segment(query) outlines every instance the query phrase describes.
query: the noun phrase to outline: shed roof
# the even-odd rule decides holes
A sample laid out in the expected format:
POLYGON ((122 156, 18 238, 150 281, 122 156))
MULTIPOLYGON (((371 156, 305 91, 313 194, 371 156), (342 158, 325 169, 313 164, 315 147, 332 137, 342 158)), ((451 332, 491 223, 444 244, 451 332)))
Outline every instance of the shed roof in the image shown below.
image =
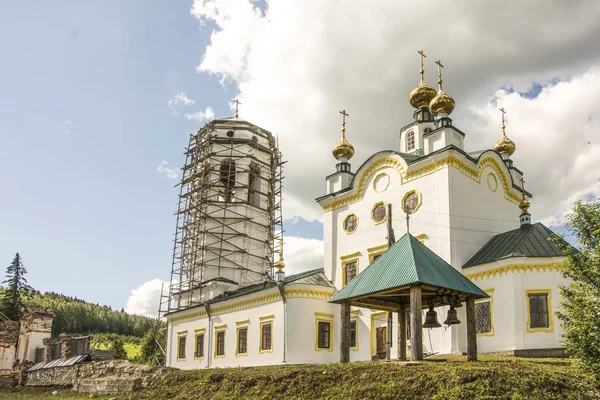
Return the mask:
POLYGON ((544 225, 539 223, 522 225, 520 228, 499 234, 493 237, 474 255, 464 264, 463 268, 465 268, 513 257, 553 257, 564 256, 559 247, 550 239, 555 233, 544 225))
MULTIPOLYGON (((445 289, 465 295, 470 295, 480 298, 489 297, 483 291, 458 271, 413 236, 407 233, 403 236, 380 257, 353 279, 330 299, 329 302, 339 302, 378 293, 397 288, 407 288, 411 285, 419 283, 434 288, 445 289)), ((407 302, 400 296, 396 299, 388 298, 384 301, 392 301, 400 304, 407 302)))

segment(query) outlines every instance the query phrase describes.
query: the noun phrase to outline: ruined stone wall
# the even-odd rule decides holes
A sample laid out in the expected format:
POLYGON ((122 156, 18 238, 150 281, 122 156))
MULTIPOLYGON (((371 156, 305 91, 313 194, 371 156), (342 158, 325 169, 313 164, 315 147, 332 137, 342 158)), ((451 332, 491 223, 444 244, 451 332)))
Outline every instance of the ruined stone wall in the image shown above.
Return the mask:
POLYGON ((19 338, 17 356, 18 360, 22 363, 34 361, 36 348, 44 348, 43 339, 50 338, 53 318, 53 314, 49 310, 43 309, 27 309, 24 312, 20 321, 19 338))
POLYGON ((166 368, 131 363, 123 360, 93 362, 67 367, 62 367, 39 370, 27 373, 26 386, 58 386, 71 387, 83 393, 103 393, 112 394, 130 392, 145 387, 166 373, 166 368))
POLYGON ((15 361, 17 340, 18 339, 19 323, 15 321, 5 320, 0 320, 0 370, 11 370, 15 361))

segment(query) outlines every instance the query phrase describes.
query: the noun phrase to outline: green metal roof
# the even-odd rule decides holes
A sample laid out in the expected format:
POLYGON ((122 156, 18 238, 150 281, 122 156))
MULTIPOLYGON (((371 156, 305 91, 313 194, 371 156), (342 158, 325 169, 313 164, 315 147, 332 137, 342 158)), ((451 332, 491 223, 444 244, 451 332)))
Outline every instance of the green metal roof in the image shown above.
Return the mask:
POLYGON ((470 267, 512 257, 553 257, 564 256, 559 247, 549 238, 555 233, 541 223, 539 223, 523 225, 520 228, 499 234, 493 237, 468 261, 464 264, 463 268, 470 267))
POLYGON ((328 302, 337 302, 400 287, 406 287, 413 284, 419 283, 456 291, 475 296, 479 298, 488 297, 481 289, 410 234, 406 234, 367 268, 354 278, 331 298, 328 302))

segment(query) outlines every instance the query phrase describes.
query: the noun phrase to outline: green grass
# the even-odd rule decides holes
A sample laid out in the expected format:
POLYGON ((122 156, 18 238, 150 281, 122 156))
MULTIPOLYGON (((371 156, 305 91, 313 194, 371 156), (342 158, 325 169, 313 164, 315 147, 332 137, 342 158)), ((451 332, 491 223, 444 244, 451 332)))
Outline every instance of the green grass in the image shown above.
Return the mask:
POLYGON ((512 400, 531 399, 599 399, 600 389, 592 375, 578 367, 573 361, 566 359, 522 359, 505 356, 481 356, 481 362, 467 363, 464 357, 448 357, 448 362, 428 361, 418 366, 408 366, 381 362, 322 365, 279 366, 252 368, 233 368, 170 372, 165 379, 158 381, 145 390, 130 396, 129 400, 164 399, 229 399, 236 398, 259 399, 432 399, 436 400, 469 399, 508 399, 512 400))
MULTIPOLYGON (((136 344, 132 343, 124 343, 124 348, 127 354, 127 358, 128 360, 132 360, 141 353, 141 345, 136 344)), ((107 344, 100 343, 96 343, 91 346, 93 347, 102 350, 106 350, 110 348, 105 345, 107 344)))
MULTIPOLYGON (((70 389, 59 389, 37 388, 19 388, 17 389, 0 389, 0 399, 7 399, 14 400, 12 399, 41 400, 51 399, 58 400, 66 399, 73 400, 82 400, 84 399, 89 400, 89 395, 74 392, 70 389), (58 395, 51 395, 54 390, 58 391, 58 395)), ((99 397, 101 398, 108 399, 105 397, 99 397)))

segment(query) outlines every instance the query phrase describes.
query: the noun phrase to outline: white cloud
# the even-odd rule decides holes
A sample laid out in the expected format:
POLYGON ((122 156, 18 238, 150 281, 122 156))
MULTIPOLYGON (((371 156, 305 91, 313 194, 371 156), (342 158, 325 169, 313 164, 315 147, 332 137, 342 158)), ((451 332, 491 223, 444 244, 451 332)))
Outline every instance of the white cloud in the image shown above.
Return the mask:
POLYGON ((286 275, 290 275, 309 270, 323 267, 324 244, 321 240, 298 237, 290 236, 286 236, 284 242, 284 255, 286 267, 285 268, 286 275))
POLYGON ((127 313, 140 315, 157 318, 158 314, 158 311, 160 303, 160 293, 162 285, 165 284, 165 290, 168 289, 168 282, 165 282, 159 279, 152 279, 154 280, 146 281, 137 288, 132 290, 131 294, 127 300, 124 308, 127 313))
POLYGON ((53 128, 55 129, 59 129, 62 133, 64 133, 68 135, 71 134, 70 128, 71 122, 70 120, 66 120, 61 123, 57 125, 58 124, 53 124, 53 128))
POLYGON ((177 179, 179 176, 179 170, 175 169, 168 168, 166 167, 168 163, 167 161, 161 160, 156 170, 158 173, 162 173, 163 174, 169 179, 177 179))
POLYGON ((215 115, 213 110, 211 107, 207 107, 204 112, 200 111, 193 113, 189 113, 184 115, 187 120, 191 120, 195 121, 199 123, 205 121, 209 121, 213 119, 214 119, 215 115))
POLYGON ((181 92, 176 94, 167 102, 168 106, 171 111, 172 115, 179 115, 177 108, 178 105, 182 104, 186 106, 190 106, 194 104, 195 100, 188 98, 186 94, 183 92, 181 92))
MULTIPOLYGON (((214 75, 224 84, 232 82, 240 93, 236 97, 244 104, 240 116, 279 135, 282 152, 287 160, 284 187, 286 220, 299 215, 309 220, 320 219, 321 211, 313 199, 325 193, 324 177, 334 171, 335 161, 329 153, 340 137, 340 108, 348 110, 347 136, 357 151, 352 163, 354 171, 372 153, 385 149, 397 149, 399 128, 412 121, 412 110, 407 100, 408 94, 418 83, 418 48, 426 52, 426 80, 434 86, 436 79, 434 60, 440 58, 444 64, 444 89, 456 99, 457 107, 452 116, 457 127, 465 132, 467 150, 493 146, 497 138, 497 115, 489 108, 489 118, 476 113, 486 109, 490 98, 501 86, 524 91, 534 82, 547 82, 554 78, 572 78, 569 84, 590 74, 597 75, 589 67, 600 65, 600 1, 582 1, 574 8, 557 1, 456 2, 451 7, 443 0, 418 3, 383 0, 373 6, 372 0, 353 1, 351 8, 343 1, 270 0, 264 13, 249 0, 195 0, 191 12, 201 23, 214 28, 197 71, 214 75)), ((519 100, 516 94, 502 99, 511 119, 509 133, 519 148, 514 158, 528 180, 528 187, 536 196, 533 201, 534 217, 546 218, 562 207, 539 207, 568 202, 571 194, 588 191, 593 173, 590 169, 597 154, 593 139, 587 150, 575 144, 589 120, 576 110, 593 91, 579 97, 573 85, 568 97, 560 98, 561 94, 547 94, 552 99, 519 100), (549 156, 561 158, 561 170, 548 164, 549 156), (577 115, 583 119, 568 120, 577 115), (551 101, 552 108, 544 108, 551 101)), ((600 125, 592 100, 584 109, 591 112, 593 124, 600 125)))

